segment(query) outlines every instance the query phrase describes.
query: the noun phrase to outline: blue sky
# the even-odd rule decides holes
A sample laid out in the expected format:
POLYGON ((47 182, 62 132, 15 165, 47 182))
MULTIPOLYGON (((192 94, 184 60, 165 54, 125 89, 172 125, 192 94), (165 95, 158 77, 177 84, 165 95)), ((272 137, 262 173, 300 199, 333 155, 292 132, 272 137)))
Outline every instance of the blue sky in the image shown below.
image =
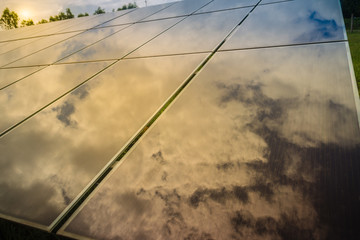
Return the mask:
MULTIPOLYGON (((58 14, 60 11, 64 11, 66 8, 70 8, 75 15, 85 12, 92 14, 98 6, 100 6, 105 9, 106 12, 110 12, 114 9, 121 7, 125 4, 132 2, 136 2, 139 7, 145 7, 145 0, 74 0, 17 0, 0 0, 0 9, 1 13, 7 6, 11 10, 17 12, 21 19, 26 19, 31 18, 36 22, 42 19, 48 19, 49 16, 58 14)), ((169 2, 173 2, 177 0, 147 0, 147 6, 154 5, 169 2)))

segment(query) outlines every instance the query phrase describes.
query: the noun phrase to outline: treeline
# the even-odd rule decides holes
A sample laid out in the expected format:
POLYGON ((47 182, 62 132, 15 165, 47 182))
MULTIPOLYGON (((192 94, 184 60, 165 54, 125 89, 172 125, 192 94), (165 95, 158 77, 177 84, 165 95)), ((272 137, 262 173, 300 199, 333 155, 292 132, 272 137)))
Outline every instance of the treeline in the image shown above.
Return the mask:
MULTIPOLYGON (((11 29, 15 28, 28 26, 35 25, 34 21, 32 19, 22 20, 19 26, 19 22, 20 20, 19 15, 15 12, 14 11, 10 11, 9 8, 5 8, 2 15, 0 19, 0 27, 4 29, 11 29)), ((58 21, 75 18, 74 14, 71 12, 70 8, 66 8, 65 12, 61 12, 57 15, 49 17, 49 20, 44 19, 40 20, 37 24, 42 24, 50 22, 58 21)), ((128 9, 136 8, 138 7, 136 3, 134 2, 135 3, 130 3, 119 8, 116 11, 120 11, 128 9)), ((105 14, 105 9, 99 7, 94 11, 93 15, 101 14, 105 14)), ((81 13, 77 15, 78 18, 88 16, 90 15, 86 12, 85 13, 81 13)), ((115 9, 111 10, 115 13, 115 9)))
POLYGON ((360 1, 358 0, 341 0, 342 9, 344 18, 350 18, 352 14, 356 17, 360 17, 360 1))

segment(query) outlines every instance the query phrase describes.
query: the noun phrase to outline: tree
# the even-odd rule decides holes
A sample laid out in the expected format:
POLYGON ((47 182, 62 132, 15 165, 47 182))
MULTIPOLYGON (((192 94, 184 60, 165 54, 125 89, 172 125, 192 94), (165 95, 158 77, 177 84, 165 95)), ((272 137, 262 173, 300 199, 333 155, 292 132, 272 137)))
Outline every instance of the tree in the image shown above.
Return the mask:
POLYGON ((135 1, 134 3, 130 3, 127 5, 123 5, 122 8, 118 8, 117 11, 125 10, 128 9, 137 8, 138 7, 135 1))
POLYGON ((53 16, 50 16, 49 18, 49 22, 59 21, 59 19, 57 15, 53 16))
POLYGON ((88 16, 90 15, 86 12, 84 14, 82 13, 78 14, 77 18, 78 17, 81 17, 88 16))
POLYGON ((34 23, 32 19, 27 19, 29 20, 22 20, 21 25, 21 27, 29 26, 34 25, 34 23))
POLYGON ((2 15, 0 20, 0 24, 3 28, 8 29, 17 28, 18 26, 19 19, 18 15, 14 11, 10 11, 9 8, 5 8, 2 15))
POLYGON ((45 19, 43 19, 39 21, 38 24, 42 24, 47 23, 49 22, 45 19))
POLYGON ((350 18, 352 13, 353 14, 355 15, 353 16, 360 17, 360 1, 350 0, 341 0, 342 9, 344 17, 345 18, 350 18))
POLYGON ((100 14, 104 14, 105 13, 105 9, 102 9, 100 6, 96 9, 98 10, 95 10, 94 15, 100 14))
POLYGON ((70 9, 71 8, 66 8, 66 19, 70 19, 75 17, 74 16, 70 9))
POLYGON ((60 14, 54 16, 50 16, 49 21, 51 22, 56 21, 69 19, 74 18, 74 16, 69 8, 66 8, 66 13, 62 12, 58 13, 60 14))

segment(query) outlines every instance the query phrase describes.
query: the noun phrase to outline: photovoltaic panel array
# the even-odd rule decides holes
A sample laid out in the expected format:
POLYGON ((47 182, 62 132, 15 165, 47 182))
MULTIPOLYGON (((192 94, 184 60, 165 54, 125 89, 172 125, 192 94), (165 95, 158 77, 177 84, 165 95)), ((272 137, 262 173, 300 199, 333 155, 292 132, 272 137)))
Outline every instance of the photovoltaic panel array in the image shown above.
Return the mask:
POLYGON ((358 228, 360 208, 360 156, 359 101, 339 0, 295 0, 289 1, 261 0, 186 0, 159 5, 63 21, 1 32, 0 37, 0 162, 0 217, 79 239, 357 239, 360 235, 358 228))

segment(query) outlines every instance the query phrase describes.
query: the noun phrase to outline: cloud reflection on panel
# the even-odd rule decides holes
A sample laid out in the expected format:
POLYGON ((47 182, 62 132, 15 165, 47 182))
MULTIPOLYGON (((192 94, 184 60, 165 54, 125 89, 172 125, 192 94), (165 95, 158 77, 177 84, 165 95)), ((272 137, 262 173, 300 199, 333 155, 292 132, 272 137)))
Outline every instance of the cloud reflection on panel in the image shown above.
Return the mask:
POLYGON ((122 57, 153 38, 158 34, 175 24, 183 18, 174 18, 170 19, 161 20, 154 22, 137 23, 91 46, 64 59, 59 62, 66 62, 89 61, 95 60, 114 59, 118 59, 122 57))
POLYGON ((235 33, 224 45, 221 49, 231 49, 257 47, 279 45, 283 45, 301 43, 319 42, 339 40, 345 40, 345 30, 338 0, 320 0, 316 1, 308 0, 292 1, 274 4, 259 6, 255 9, 238 29, 235 33))
POLYGON ((135 57, 171 54, 188 53, 214 50, 238 23, 239 24, 252 8, 244 8, 232 10, 194 15, 190 16, 178 24, 139 49, 133 53, 128 56, 130 57, 135 57))
POLYGON ((3 67, 10 64, 11 63, 36 52, 59 42, 69 38, 77 34, 77 33, 72 32, 74 33, 66 33, 57 35, 53 35, 45 37, 42 37, 33 42, 30 43, 22 46, 0 55, 0 66, 3 67))
POLYGON ((206 55, 197 55, 121 61, 60 101, 55 103, 0 139, 0 184, 2 190, 0 194, 0 213, 46 225, 49 225, 57 216, 141 127, 197 66, 206 55))
POLYGON ((240 1, 236 0, 229 0, 225 1, 221 0, 215 0, 213 1, 196 12, 197 13, 202 13, 206 12, 217 11, 235 8, 246 7, 252 6, 256 5, 259 1, 260 0, 244 0, 240 1))
POLYGON ((354 220, 359 209, 359 180, 354 173, 359 170, 360 139, 357 117, 353 97, 345 44, 331 44, 275 49, 229 52, 216 54, 213 59, 170 108, 149 131, 123 161, 109 179, 104 182, 93 196, 65 229, 66 232, 98 239, 332 239, 339 235, 343 239, 356 228, 354 220))
POLYGON ((30 68, 26 68, 8 69, 1 69, 0 72, 0 89, 4 88, 13 83, 41 69, 39 68, 41 67, 28 67, 30 68))
POLYGON ((94 43, 123 29, 127 27, 127 25, 123 26, 97 29, 86 31, 65 41, 61 42, 43 50, 15 62, 6 67, 13 67, 52 64, 81 50, 94 43))
POLYGON ((0 93, 0 111, 2 115, 0 119, 0 133, 20 122, 32 114, 58 98, 68 91, 85 81, 110 64, 110 62, 102 62, 98 63, 75 64, 61 65, 54 65, 46 68, 4 89, 0 93))
MULTIPOLYGON (((82 50, 86 52, 86 47, 90 46, 103 39, 115 34, 115 39, 119 35, 124 36, 119 32, 129 27, 128 23, 133 23, 142 19, 156 12, 166 8, 167 4, 164 5, 154 6, 151 7, 136 9, 136 11, 132 10, 129 12, 118 17, 113 20, 101 25, 101 27, 117 24, 121 24, 121 26, 110 27, 106 28, 93 29, 82 33, 67 40, 53 46, 45 49, 37 53, 8 65, 9 67, 34 65, 45 64, 51 64, 70 56, 75 53, 82 50)), ((125 37, 119 37, 122 44, 130 51, 136 48, 141 42, 137 44, 131 44, 135 41, 125 41, 125 37)), ((137 29, 139 36, 137 36, 137 41, 142 41, 144 42, 148 39, 142 39, 147 34, 142 30, 137 29)), ((113 45, 101 45, 105 48, 109 48, 110 52, 119 52, 117 48, 112 47, 113 45)), ((128 38, 133 35, 130 31, 124 35, 128 38)), ((99 59, 94 56, 83 60, 87 61, 88 60, 99 59)), ((120 45, 118 41, 114 46, 120 45)), ((116 56, 121 57, 121 53, 116 56)), ((157 32, 153 33, 155 37, 157 32)))

